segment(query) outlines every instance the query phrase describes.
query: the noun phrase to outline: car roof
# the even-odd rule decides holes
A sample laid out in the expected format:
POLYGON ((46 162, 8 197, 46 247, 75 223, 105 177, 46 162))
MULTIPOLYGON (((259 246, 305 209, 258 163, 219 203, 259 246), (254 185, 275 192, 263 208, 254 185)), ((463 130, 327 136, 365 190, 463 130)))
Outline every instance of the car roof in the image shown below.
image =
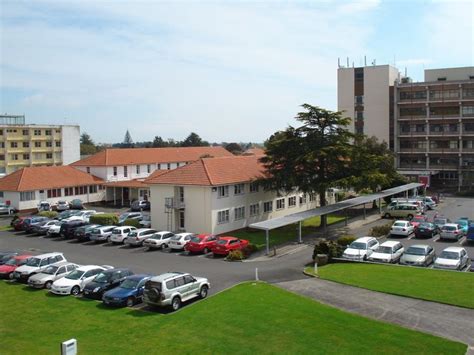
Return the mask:
POLYGON ((110 269, 107 269, 103 271, 102 272, 102 273, 106 273, 107 274, 112 273, 118 271, 131 271, 130 269, 126 268, 114 268, 110 269))
POLYGON ((373 237, 365 236, 366 237, 361 237, 356 239, 355 242, 367 242, 376 238, 373 237))
POLYGON ((396 220, 393 222, 394 224, 398 222, 411 223, 409 221, 403 220, 396 220))
POLYGON ((23 255, 16 255, 11 257, 18 260, 20 260, 27 259, 32 257, 35 255, 31 255, 25 254, 23 255))
POLYGON ((430 246, 429 245, 423 244, 415 244, 408 247, 421 248, 426 249, 430 246))
POLYGON ((448 223, 444 225, 445 227, 448 226, 454 227, 458 227, 458 224, 456 223, 448 223))
POLYGON ((63 253, 59 252, 53 252, 49 253, 41 254, 34 256, 37 257, 42 258, 54 256, 61 255, 63 255, 63 253))
POLYGON ((135 274, 133 275, 127 276, 126 279, 133 280, 141 280, 145 278, 151 278, 154 276, 150 274, 135 274))
POLYGON ((96 265, 82 265, 84 266, 80 266, 75 270, 82 271, 88 271, 94 269, 104 269, 103 267, 96 265))
POLYGON ((154 234, 158 234, 162 235, 171 233, 173 232, 167 231, 159 231, 154 234))
POLYGON ((135 231, 136 232, 138 233, 146 231, 151 231, 154 229, 148 228, 140 228, 135 231))
POLYGON ((165 281, 174 277, 186 275, 185 273, 177 272, 168 272, 151 278, 151 281, 162 282, 160 281, 165 281))
POLYGON ((185 232, 183 233, 179 233, 175 235, 177 236, 184 237, 190 235, 194 235, 194 233, 185 232))
POLYGON ((460 247, 449 247, 447 248, 446 248, 442 251, 455 252, 462 252, 460 251, 465 250, 464 248, 460 247))
POLYGON ((114 228, 117 226, 111 225, 108 225, 104 226, 96 227, 96 229, 107 229, 112 227, 114 228))
POLYGON ((383 243, 379 246, 383 246, 392 247, 402 243, 399 242, 397 241, 387 241, 383 243))

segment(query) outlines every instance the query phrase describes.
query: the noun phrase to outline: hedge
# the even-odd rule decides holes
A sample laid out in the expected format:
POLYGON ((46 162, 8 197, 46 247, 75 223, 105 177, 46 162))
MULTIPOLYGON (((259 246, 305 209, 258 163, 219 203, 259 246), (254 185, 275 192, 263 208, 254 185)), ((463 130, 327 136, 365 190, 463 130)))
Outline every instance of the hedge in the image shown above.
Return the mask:
POLYGON ((118 216, 114 214, 96 214, 91 216, 90 217, 89 221, 91 224, 108 225, 117 225, 118 223, 118 216))
POLYGON ((127 219, 121 224, 124 226, 132 226, 136 228, 140 228, 141 226, 139 222, 139 220, 135 219, 127 219))
POLYGON ((53 219, 58 216, 58 212, 54 211, 42 211, 38 213, 38 216, 47 217, 51 219, 53 219))

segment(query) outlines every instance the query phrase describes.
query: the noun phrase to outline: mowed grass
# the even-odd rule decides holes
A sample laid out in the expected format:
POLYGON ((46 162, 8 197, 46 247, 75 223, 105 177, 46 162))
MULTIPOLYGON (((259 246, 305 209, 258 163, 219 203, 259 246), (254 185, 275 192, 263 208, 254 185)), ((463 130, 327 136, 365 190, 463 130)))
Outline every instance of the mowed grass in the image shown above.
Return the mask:
POLYGON ((466 345, 397 326, 372 320, 344 312, 264 283, 249 283, 241 284, 200 302, 187 306, 178 312, 169 314, 128 309, 105 309, 97 302, 68 297, 53 297, 42 291, 28 291, 25 286, 0 282, 0 341, 2 354, 53 354, 58 352, 60 342, 72 338, 78 339, 78 347, 81 354, 129 354, 152 353, 174 354, 193 353, 213 354, 234 353, 254 354, 277 353, 297 354, 356 353, 410 353, 465 354, 466 345))
POLYGON ((318 273, 320 278, 377 291, 455 305, 470 308, 474 308, 474 298, 473 294, 474 286, 474 274, 467 272, 461 272, 426 269, 421 268, 357 263, 342 263, 338 264, 331 264, 318 268, 318 273))
MULTIPOLYGON (((290 241, 298 241, 298 224, 293 224, 270 231, 269 237, 270 241, 270 246, 275 246, 290 241)), ((240 238, 249 240, 253 244, 259 249, 263 249, 266 246, 265 231, 260 230, 244 229, 235 232, 229 233, 233 236, 240 238)), ((315 232, 320 226, 321 221, 319 216, 302 221, 302 235, 304 236, 315 232)), ((340 216, 328 216, 328 225, 330 225, 344 220, 344 217, 340 216)))

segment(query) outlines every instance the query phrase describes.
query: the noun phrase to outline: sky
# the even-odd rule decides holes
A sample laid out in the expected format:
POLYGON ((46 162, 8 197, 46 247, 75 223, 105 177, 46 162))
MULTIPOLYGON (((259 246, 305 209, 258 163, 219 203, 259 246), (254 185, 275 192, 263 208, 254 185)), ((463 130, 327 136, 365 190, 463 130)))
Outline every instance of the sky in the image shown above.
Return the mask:
POLYGON ((416 81, 423 81, 423 69, 474 65, 474 6, 472 1, 362 1, 158 1, 84 0, 41 1, 1 0, 0 8, 0 113, 25 114, 27 123, 46 124, 77 124, 98 143, 122 142, 127 128, 135 141, 151 141, 155 136, 183 140, 191 131, 212 142, 262 142, 274 132, 298 123, 293 119, 304 102, 337 111, 337 78, 338 58, 360 67, 364 62, 395 65, 416 81))

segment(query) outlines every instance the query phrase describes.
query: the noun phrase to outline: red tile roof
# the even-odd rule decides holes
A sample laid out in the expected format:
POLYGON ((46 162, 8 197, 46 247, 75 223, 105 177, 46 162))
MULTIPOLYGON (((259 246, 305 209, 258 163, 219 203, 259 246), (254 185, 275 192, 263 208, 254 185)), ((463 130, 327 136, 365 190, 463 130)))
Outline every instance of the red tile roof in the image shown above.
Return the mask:
POLYGON ((249 148, 242 154, 249 155, 253 155, 260 156, 265 155, 265 150, 261 148, 249 148))
POLYGON ((69 166, 42 166, 38 167, 26 167, 16 171, 0 179, 0 191, 28 191, 77 186, 104 184, 103 180, 95 176, 91 175, 69 166))
MULTIPOLYGON (((111 187, 118 187, 139 188, 146 188, 150 185, 143 180, 134 179, 132 180, 118 181, 108 182, 104 183, 104 186, 111 187)), ((165 173, 168 170, 164 170, 165 173)))
POLYGON ((177 169, 171 170, 164 174, 157 176, 152 175, 145 181, 150 184, 164 184, 187 185, 213 186, 248 182, 264 176, 264 167, 259 161, 259 157, 251 155, 249 156, 239 156, 215 158, 204 158, 177 169))
POLYGON ((108 166, 131 165, 157 163, 188 162, 197 160, 203 156, 209 155, 213 157, 232 156, 234 155, 222 147, 219 146, 215 147, 182 147, 176 148, 172 147, 168 148, 141 148, 119 149, 106 149, 98 153, 84 159, 78 161, 71 164, 73 166, 108 166))

